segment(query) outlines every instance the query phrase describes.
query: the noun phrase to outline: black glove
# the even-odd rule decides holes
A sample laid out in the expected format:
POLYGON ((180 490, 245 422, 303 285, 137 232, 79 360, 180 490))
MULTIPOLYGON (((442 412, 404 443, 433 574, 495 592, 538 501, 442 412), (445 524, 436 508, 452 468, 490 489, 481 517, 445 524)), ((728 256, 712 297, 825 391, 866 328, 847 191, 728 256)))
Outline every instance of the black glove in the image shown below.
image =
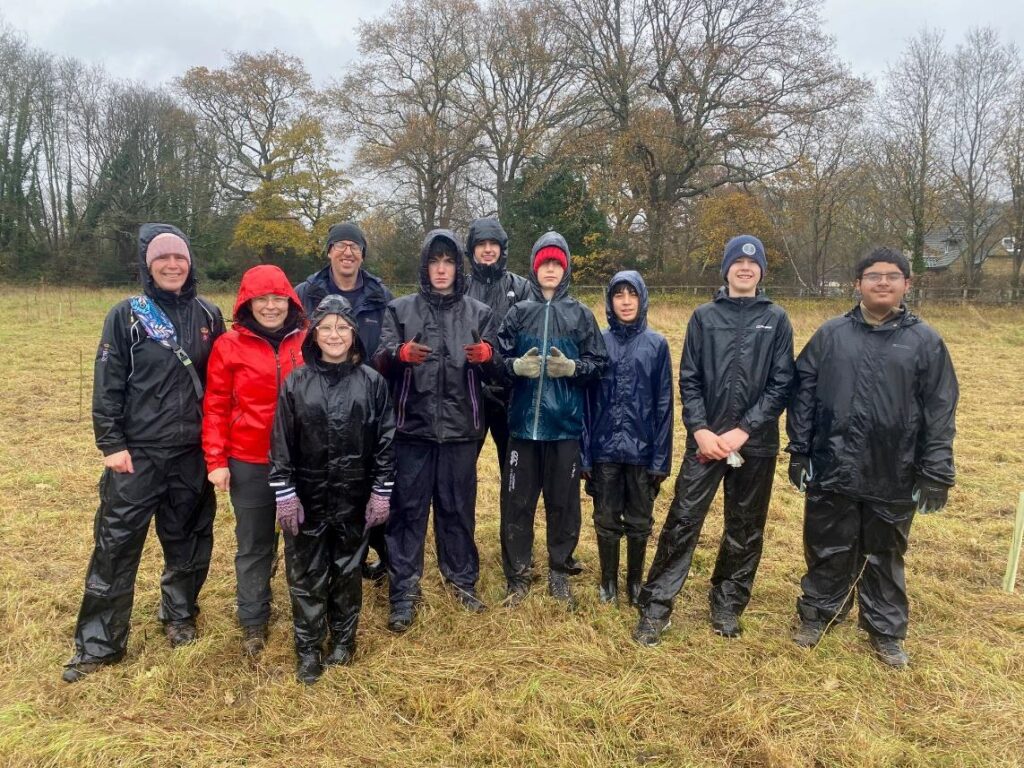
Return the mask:
POLYGON ((941 511, 947 505, 949 487, 924 477, 918 477, 913 487, 912 498, 917 503, 916 511, 920 514, 928 514, 941 511))
POLYGON ((798 454, 791 454, 788 472, 790 481, 797 490, 802 493, 806 491, 806 487, 808 482, 813 479, 813 469, 811 459, 808 455, 798 454))
POLYGON ((655 497, 659 494, 661 486, 667 476, 663 474, 648 471, 647 476, 652 488, 655 497))

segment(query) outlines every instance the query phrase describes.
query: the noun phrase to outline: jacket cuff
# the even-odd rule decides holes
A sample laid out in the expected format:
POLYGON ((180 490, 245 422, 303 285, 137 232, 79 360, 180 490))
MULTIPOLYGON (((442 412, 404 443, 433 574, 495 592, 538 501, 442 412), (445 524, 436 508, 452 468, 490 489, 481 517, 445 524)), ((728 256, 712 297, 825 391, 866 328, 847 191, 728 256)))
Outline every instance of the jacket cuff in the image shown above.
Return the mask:
POLYGON ((128 449, 127 444, 108 444, 101 446, 97 446, 105 457, 128 449))

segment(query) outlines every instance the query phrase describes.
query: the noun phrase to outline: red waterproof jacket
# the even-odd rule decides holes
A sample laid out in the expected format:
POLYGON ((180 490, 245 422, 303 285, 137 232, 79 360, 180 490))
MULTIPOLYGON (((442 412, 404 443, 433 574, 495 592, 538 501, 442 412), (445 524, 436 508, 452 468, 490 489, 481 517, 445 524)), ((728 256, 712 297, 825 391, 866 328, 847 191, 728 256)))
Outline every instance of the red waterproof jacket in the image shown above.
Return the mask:
POLYGON ((305 336, 304 321, 282 340, 277 351, 270 342, 239 323, 239 312, 255 297, 271 294, 287 296, 301 315, 302 305, 283 271, 272 265, 261 265, 248 270, 243 277, 233 312, 235 322, 232 328, 216 340, 208 364, 202 438, 208 471, 228 466, 228 458, 259 464, 269 464, 270 437, 280 385, 293 369, 303 364, 301 348, 305 336))

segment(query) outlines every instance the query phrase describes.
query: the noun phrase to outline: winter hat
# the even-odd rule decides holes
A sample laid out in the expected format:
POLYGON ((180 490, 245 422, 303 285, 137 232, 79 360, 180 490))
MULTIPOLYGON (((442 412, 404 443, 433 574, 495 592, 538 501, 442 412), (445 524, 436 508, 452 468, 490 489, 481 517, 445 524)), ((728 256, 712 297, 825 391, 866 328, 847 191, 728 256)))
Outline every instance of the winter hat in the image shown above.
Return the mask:
POLYGON ((761 280, 765 277, 767 270, 767 265, 764 247, 759 239, 751 235, 741 235, 731 239, 725 246, 724 257, 721 272, 722 278, 726 279, 728 271, 734 262, 742 257, 748 257, 757 262, 761 271, 761 280))
POLYGON ((153 261, 160 257, 173 254, 184 256, 191 265, 191 255, 187 243, 178 235, 168 232, 164 232, 155 236, 147 246, 146 255, 146 267, 150 267, 153 261))
POLYGON ((353 222, 349 221, 348 222, 338 223, 331 226, 328 233, 325 251, 329 251, 334 244, 341 241, 347 241, 354 242, 360 245, 363 257, 366 258, 367 248, 367 242, 364 234, 360 227, 353 222))
POLYGON ((568 266, 568 262, 566 254, 559 246, 549 245, 538 250, 533 261, 533 272, 536 273, 542 263, 549 260, 555 260, 562 266, 563 270, 567 270, 568 266))

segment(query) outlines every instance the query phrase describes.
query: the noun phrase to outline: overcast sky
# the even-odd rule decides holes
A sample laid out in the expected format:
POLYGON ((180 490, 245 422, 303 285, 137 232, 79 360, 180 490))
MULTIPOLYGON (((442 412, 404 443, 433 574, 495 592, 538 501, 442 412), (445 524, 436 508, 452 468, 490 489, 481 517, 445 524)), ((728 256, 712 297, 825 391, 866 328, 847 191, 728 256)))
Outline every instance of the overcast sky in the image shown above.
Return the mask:
MULTIPOLYGON (((39 48, 103 64, 113 75, 155 83, 164 82, 195 65, 219 66, 225 50, 267 50, 276 47, 301 57, 319 85, 338 75, 343 64, 356 55, 356 22, 385 13, 389 0, 169 0, 160 3, 129 0, 5 0, 0 15, 39 48)), ((902 49, 904 41, 924 25, 943 29, 950 44, 958 43, 968 26, 994 26, 1005 40, 1024 47, 1024 2, 1020 0, 825 0, 823 14, 828 31, 835 37, 838 53, 858 74, 878 77, 902 49)))

